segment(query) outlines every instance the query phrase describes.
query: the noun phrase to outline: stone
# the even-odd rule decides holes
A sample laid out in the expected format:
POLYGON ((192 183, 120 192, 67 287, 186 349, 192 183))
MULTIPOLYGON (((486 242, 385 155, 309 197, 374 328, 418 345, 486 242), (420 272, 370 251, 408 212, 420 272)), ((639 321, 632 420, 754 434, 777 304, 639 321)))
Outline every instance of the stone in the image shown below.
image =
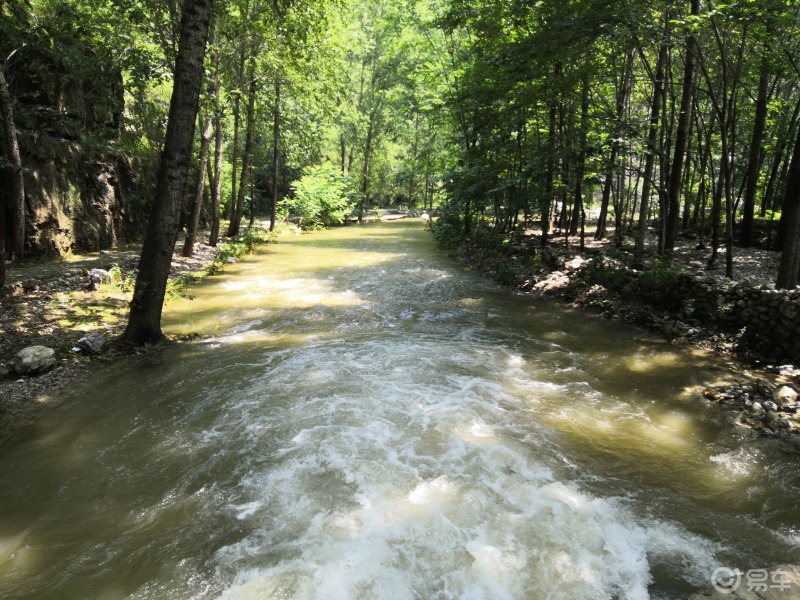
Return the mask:
POLYGON ((112 279, 111 274, 107 270, 103 269, 94 268, 89 271, 90 282, 95 283, 110 283, 112 279))
POLYGON ((787 385, 783 385, 775 390, 772 395, 772 399, 780 406, 794 403, 798 397, 798 391, 787 385))
POLYGON ((796 302, 788 302, 783 304, 782 304, 779 310, 782 316, 790 320, 792 320, 800 314, 800 308, 796 302))
POLYGON ((759 379, 756 383, 756 388, 758 393, 766 397, 772 397, 772 396, 776 389, 776 386, 765 380, 759 379))
POLYGON ((53 368, 56 364, 55 353, 53 349, 43 346, 30 346, 18 352, 14 358, 11 365, 13 371, 18 374, 23 375, 37 375, 45 373, 53 368))
POLYGON ((751 409, 754 414, 758 414, 764 411, 761 403, 759 402, 754 402, 751 407, 751 409))
POLYGON ((78 347, 83 350, 92 354, 99 354, 103 349, 106 343, 105 337, 99 333, 91 333, 80 338, 77 342, 78 347))
POLYGON ((576 257, 565 263, 565 267, 568 272, 575 272, 579 270, 585 262, 583 258, 579 257, 576 257))
POLYGON ((763 403, 763 407, 767 410, 773 412, 777 412, 778 408, 777 404, 774 402, 769 400, 763 403))
POLYGON ((232 256, 230 256, 226 259, 226 263, 229 264, 235 264, 239 262, 237 258, 232 256))

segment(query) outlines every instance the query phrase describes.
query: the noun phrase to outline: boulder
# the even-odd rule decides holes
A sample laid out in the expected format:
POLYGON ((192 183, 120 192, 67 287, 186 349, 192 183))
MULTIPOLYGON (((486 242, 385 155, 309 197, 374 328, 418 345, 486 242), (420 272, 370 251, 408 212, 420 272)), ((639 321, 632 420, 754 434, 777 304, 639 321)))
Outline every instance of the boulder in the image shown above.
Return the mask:
POLYGON ((798 392, 788 385, 784 385, 777 388, 772 395, 773 400, 780 406, 794 403, 798 397, 798 392))
POLYGON ((103 349, 106 343, 105 337, 99 333, 91 333, 80 338, 77 342, 79 349, 92 354, 99 354, 103 349))
POLYGON ((109 271, 104 269, 94 268, 89 271, 90 282, 95 283, 102 283, 100 284, 109 283, 112 281, 112 277, 109 271))
POLYGON ((14 372, 21 375, 37 375, 45 373, 53 368, 56 364, 55 353, 53 349, 43 346, 30 346, 18 352, 11 363, 11 367, 14 372))

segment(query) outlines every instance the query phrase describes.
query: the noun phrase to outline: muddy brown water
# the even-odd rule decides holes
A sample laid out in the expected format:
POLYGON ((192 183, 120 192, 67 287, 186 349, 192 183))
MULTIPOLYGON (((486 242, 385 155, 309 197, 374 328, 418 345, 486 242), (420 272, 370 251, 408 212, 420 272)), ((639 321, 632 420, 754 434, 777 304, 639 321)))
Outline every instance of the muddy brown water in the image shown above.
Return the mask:
POLYGON ((109 365, 40 421, 34 433, 4 448, 0 458, 0 597, 49 599, 122 598, 526 599, 679 598, 709 585, 717 567, 753 569, 800 561, 800 465, 795 447, 726 425, 718 408, 699 402, 695 387, 730 375, 724 362, 659 343, 638 330, 585 315, 551 302, 511 294, 437 252, 419 220, 343 228, 284 240, 195 288, 192 299, 168 306, 164 322, 168 333, 197 333, 197 341, 168 347, 138 359, 109 365))

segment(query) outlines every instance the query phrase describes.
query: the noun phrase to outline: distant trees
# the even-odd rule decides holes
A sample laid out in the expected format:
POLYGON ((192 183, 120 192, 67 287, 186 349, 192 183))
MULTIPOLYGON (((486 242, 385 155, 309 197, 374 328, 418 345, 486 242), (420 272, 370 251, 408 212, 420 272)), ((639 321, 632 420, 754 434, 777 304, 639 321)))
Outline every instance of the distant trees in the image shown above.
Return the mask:
POLYGON ((628 236, 635 237, 635 258, 641 262, 646 232, 654 226, 661 253, 669 254, 681 232, 694 231, 700 239, 711 238, 710 266, 714 266, 719 245, 724 242, 727 275, 732 276, 733 234, 736 220, 741 222, 740 240, 745 246, 755 242, 755 213, 781 215, 781 230, 791 237, 790 210, 791 145, 781 141, 795 138, 800 97, 798 54, 800 19, 796 5, 780 1, 720 3, 696 0, 681 5, 665 0, 647 3, 601 0, 545 0, 535 3, 489 4, 467 0, 456 3, 440 2, 432 24, 438 34, 459 43, 450 45, 454 68, 446 102, 453 149, 458 149, 458 167, 452 174, 449 204, 469 235, 469 224, 488 217, 500 234, 517 227, 517 215, 540 214, 547 233, 551 221, 563 231, 575 236, 586 197, 579 188, 594 189, 601 206, 598 237, 604 235, 608 213, 613 211, 618 245, 628 236), (587 83, 589 102, 588 113, 583 111, 587 83))
MULTIPOLYGON (((229 218, 228 235, 236 235, 246 211, 268 213, 273 226, 283 210, 302 207, 297 184, 312 165, 333 166, 356 189, 346 195, 361 211, 376 203, 432 208, 439 198, 444 230, 456 241, 472 238, 477 223, 505 236, 539 219, 545 244, 555 235, 583 237, 588 207, 599 208, 597 239, 613 234, 617 247, 632 246, 635 264, 643 262, 645 242, 654 231, 660 252, 668 256, 680 236, 692 232, 700 246, 710 245, 709 266, 716 267, 720 247, 725 251, 727 274, 732 275, 734 225, 743 246, 758 243, 768 227, 769 242, 785 249, 786 273, 795 270, 792 248, 799 234, 793 220, 794 143, 800 130, 800 19, 796 5, 780 0, 757 2, 586 0, 492 3, 475 0, 413 1, 400 5, 382 0, 237 0, 215 6, 213 48, 191 85, 206 90, 198 133, 167 102, 185 64, 179 6, 176 2, 80 0, 35 0, 0 4, 0 59, 28 40, 59 70, 92 81, 125 81, 125 112, 104 99, 101 84, 93 91, 94 113, 115 115, 101 150, 131 159, 138 189, 127 218, 138 222, 150 217, 142 285, 134 299, 135 310, 150 314, 148 327, 125 335, 132 342, 160 337, 154 323, 168 247, 181 224, 188 230, 185 252, 191 253, 205 212, 211 225, 210 244, 219 241, 222 215, 229 218), (36 13, 41 39, 23 35, 28 15, 36 13), (84 56, 101 58, 81 60, 65 40, 78 40, 84 56), (173 169, 178 161, 189 169, 182 175, 173 169)), ((5 172, 17 178, 26 166, 9 145, 20 108, 14 84, 0 79, 5 172)), ((6 249, 19 256, 25 244, 24 199, 5 179, 6 249)), ((51 111, 45 116, 81 143, 93 143, 101 135, 76 130, 70 115, 51 111)), ((16 124, 22 130, 45 131, 31 109, 16 124)), ((783 277, 779 285, 793 286, 796 279, 783 277)))

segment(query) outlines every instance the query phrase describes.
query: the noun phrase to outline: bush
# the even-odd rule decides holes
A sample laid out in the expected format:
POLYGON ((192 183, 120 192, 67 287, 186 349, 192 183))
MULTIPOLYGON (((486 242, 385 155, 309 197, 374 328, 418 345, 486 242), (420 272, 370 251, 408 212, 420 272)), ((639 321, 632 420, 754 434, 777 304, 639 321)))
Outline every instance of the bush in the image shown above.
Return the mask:
POLYGON ((636 291, 639 298, 655 306, 669 310, 677 310, 681 308, 683 301, 679 279, 681 272, 678 267, 666 260, 657 260, 652 267, 642 272, 636 283, 636 291))
POLYGON ((464 239, 464 222, 462 217, 458 210, 449 207, 444 210, 440 216, 430 221, 429 226, 432 235, 441 248, 451 250, 459 247, 464 239))
POLYGON ((292 198, 284 200, 283 207, 301 218, 300 227, 307 230, 316 229, 342 224, 347 214, 352 210, 353 204, 351 197, 353 191, 351 181, 332 165, 308 167, 304 169, 302 178, 290 184, 294 194, 292 198))

